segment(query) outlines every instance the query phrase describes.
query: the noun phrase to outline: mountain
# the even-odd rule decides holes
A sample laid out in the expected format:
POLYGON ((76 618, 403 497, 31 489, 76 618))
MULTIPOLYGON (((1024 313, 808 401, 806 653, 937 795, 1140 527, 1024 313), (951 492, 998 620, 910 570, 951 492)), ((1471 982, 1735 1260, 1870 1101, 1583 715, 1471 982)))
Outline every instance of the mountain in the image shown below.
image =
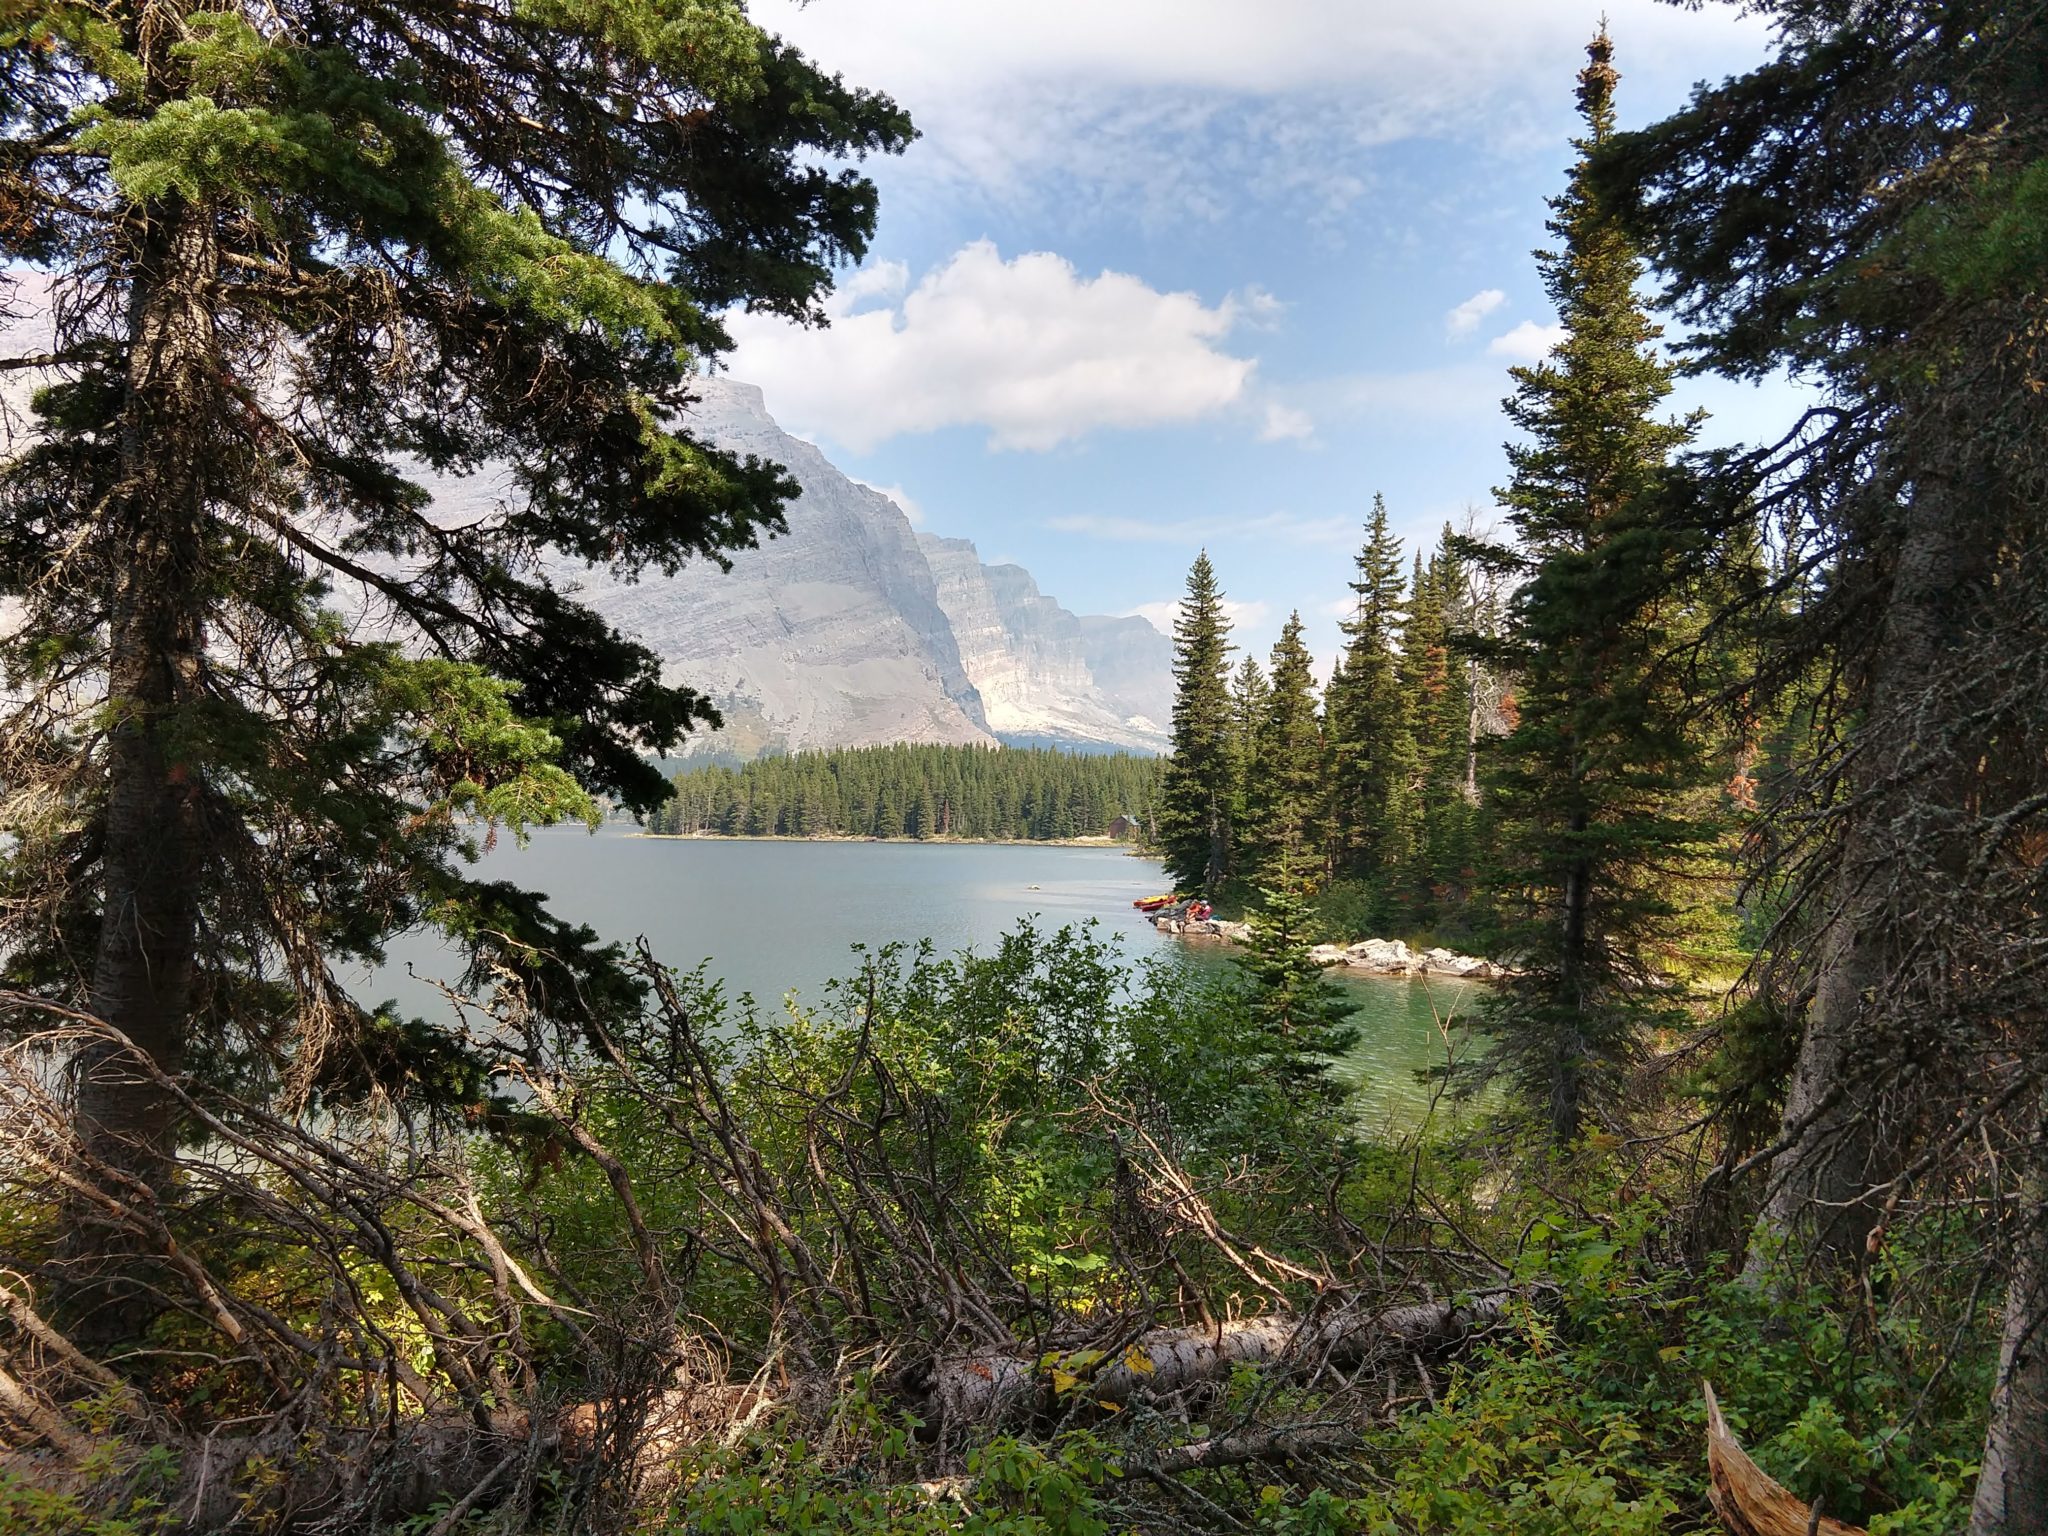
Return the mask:
MULTIPOLYGON (((729 573, 708 560, 632 582, 566 560, 554 566, 553 577, 662 657, 665 675, 702 690, 720 706, 726 729, 690 737, 688 750, 746 759, 767 751, 897 743, 1055 744, 1081 750, 1164 751, 1171 696, 1170 643, 1140 619, 1077 617, 1040 592, 1029 573, 1014 565, 984 566, 968 541, 920 537, 896 502, 840 472, 816 446, 781 431, 755 387, 718 377, 697 380, 689 425, 710 443, 783 464, 802 492, 786 509, 787 533, 733 554, 729 573)), ((420 472, 440 516, 458 520, 490 515, 506 477, 489 471, 458 480, 420 472)), ((0 452, 11 446, 25 425, 30 374, 0 375, 0 452)), ((27 316, 0 320, 6 349, 34 351, 49 327, 32 302, 27 316)))
POLYGON ((1007 743, 1163 752, 1167 738, 1159 722, 1171 709, 1171 644, 1143 619, 1079 618, 1040 591, 1029 572, 1014 564, 984 565, 971 541, 922 534, 919 539, 969 676, 980 695, 990 730, 1007 743), (1116 687, 1105 685, 1103 667, 1109 668, 1116 687))
POLYGON ((699 560, 669 579, 655 574, 630 584, 589 569, 559 572, 589 604, 663 657, 665 675, 699 688, 720 705, 727 729, 692 739, 692 749, 749 757, 763 750, 861 746, 896 742, 993 743, 979 695, 970 679, 912 526, 894 501, 843 476, 813 445, 779 431, 754 387, 722 379, 705 379, 690 424, 703 438, 731 451, 756 454, 784 465, 803 491, 786 509, 788 532, 732 556, 732 570, 699 560))
POLYGON ((1077 617, 1042 592, 1018 565, 984 565, 970 542, 918 534, 897 503, 837 470, 816 446, 780 430, 755 387, 722 377, 699 380, 689 423, 707 442, 781 463, 802 490, 787 509, 788 532, 733 555, 730 573, 702 561, 674 576, 623 584, 586 569, 563 573, 593 606, 662 656, 666 673, 705 691, 726 715, 726 730, 692 738, 691 750, 750 758, 762 751, 913 742, 1052 744, 1079 750, 1164 751, 1172 693, 1170 642, 1142 619, 1077 617))

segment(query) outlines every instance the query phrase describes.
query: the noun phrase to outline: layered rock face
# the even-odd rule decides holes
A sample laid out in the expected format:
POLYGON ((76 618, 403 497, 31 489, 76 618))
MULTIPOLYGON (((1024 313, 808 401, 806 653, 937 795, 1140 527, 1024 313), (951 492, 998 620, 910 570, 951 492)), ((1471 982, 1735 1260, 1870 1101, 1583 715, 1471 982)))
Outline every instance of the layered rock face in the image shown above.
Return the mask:
POLYGON ((662 656, 667 674, 710 695, 727 719, 724 731, 692 737, 691 749, 748 757, 760 752, 907 742, 1050 744, 1079 749, 1165 750, 1172 695, 1171 643, 1141 619, 1079 618, 1039 591, 1030 574, 1017 566, 984 566, 969 541, 918 535, 893 500, 844 476, 816 447, 779 429, 754 386, 714 377, 699 381, 690 425, 717 447, 781 463, 802 491, 787 509, 788 533, 733 555, 731 572, 702 561, 671 577, 622 584, 590 570, 573 573, 591 605, 662 656))
MULTIPOLYGON (((727 727, 689 737, 687 750, 750 757, 765 751, 912 743, 1049 743, 1084 749, 1164 750, 1172 693, 1169 642, 1140 619, 1078 618, 1040 592, 1029 574, 1017 566, 985 567, 965 540, 921 539, 900 506, 840 472, 816 447, 779 429, 756 387, 722 378, 697 380, 689 425, 709 443, 782 464, 802 491, 786 508, 787 533, 732 555, 732 570, 699 560, 670 578, 654 572, 633 583, 568 560, 552 564, 552 578, 662 657, 665 676, 702 691, 721 707, 727 727)), ((490 470, 459 480, 415 468, 440 517, 457 523, 490 516, 505 493, 505 475, 490 470)), ((0 375, 0 453, 20 447, 33 373, 0 375)), ((7 350, 32 351, 47 343, 48 318, 30 301, 27 316, 0 321, 7 350)), ((338 583, 334 602, 352 610, 360 596, 338 583)), ((0 606, 0 627, 17 622, 12 603, 0 606)))
POLYGON ((1142 619, 1080 618, 1040 591, 1030 574, 1018 565, 983 565, 972 542, 926 534, 919 538, 969 675, 981 697, 990 729, 1008 743, 1164 751, 1168 742, 1162 722, 1171 710, 1171 643, 1142 619), (1098 671, 1098 658, 1107 661, 1112 685, 1098 671), (1150 642, 1126 630, 1132 624, 1146 633, 1150 642))
POLYGON ((1131 728, 1157 738, 1159 752, 1167 751, 1175 686, 1172 669, 1174 643, 1146 620, 1137 617, 1083 616, 1080 620, 1083 652, 1089 671, 1107 706, 1131 728))
POLYGON ((970 679, 914 530, 896 503, 842 475, 815 446, 780 432, 753 386, 717 378, 700 381, 690 423, 706 440, 735 453, 756 455, 782 464, 803 489, 786 510, 788 532, 735 555, 729 573, 705 560, 675 575, 622 584, 592 570, 577 573, 586 601, 663 658, 665 674, 707 693, 726 715, 726 730, 692 737, 692 748, 750 756, 762 750, 862 746, 897 742, 993 744, 980 697, 970 679))

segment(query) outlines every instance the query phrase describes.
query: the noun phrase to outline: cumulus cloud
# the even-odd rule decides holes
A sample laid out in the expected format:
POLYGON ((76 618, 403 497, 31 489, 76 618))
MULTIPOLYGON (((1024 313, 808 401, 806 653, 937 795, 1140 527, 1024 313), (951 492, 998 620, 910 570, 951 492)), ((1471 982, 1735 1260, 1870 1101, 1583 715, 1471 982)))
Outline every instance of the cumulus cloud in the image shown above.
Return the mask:
POLYGON ((1306 411, 1277 402, 1269 402, 1265 405, 1258 437, 1261 442, 1273 442, 1308 439, 1313 435, 1315 426, 1313 419, 1306 411))
MULTIPOLYGON (((1375 147, 1426 134, 1511 142, 1535 115, 1554 115, 1557 85, 1580 66, 1592 12, 1519 0, 1438 0, 1425 7, 1343 4, 1330 0, 1118 0, 1048 0, 992 6, 949 0, 866 0, 860 5, 754 0, 749 13, 855 83, 889 92, 911 110, 924 134, 900 168, 902 176, 982 191, 998 201, 1040 197, 1066 214, 1221 220, 1243 194, 1336 215, 1357 202, 1374 175, 1365 155, 1375 147)), ((1692 80, 1750 67, 1766 52, 1769 20, 1732 6, 1695 11, 1650 0, 1607 0, 1615 36, 1625 39, 1632 100, 1680 96, 1692 80)))
MULTIPOLYGON (((1222 602, 1223 611, 1233 630, 1240 633, 1259 630, 1270 621, 1272 606, 1263 600, 1238 601, 1225 597, 1222 602)), ((1143 618, 1162 633, 1171 636, 1180 610, 1180 599, 1164 599, 1137 605, 1125 610, 1122 616, 1143 618)))
POLYGON ((1523 321, 1505 333, 1494 338, 1488 345, 1488 354, 1522 362, 1536 362, 1544 358, 1566 335, 1563 324, 1542 325, 1532 321, 1523 321))
POLYGON ((907 264, 900 261, 882 261, 862 268, 837 284, 836 297, 842 308, 849 309, 864 299, 875 297, 894 297, 902 294, 909 285, 909 270, 907 264))
POLYGON ((1489 288, 1481 291, 1449 310, 1445 316, 1446 333, 1453 339, 1465 337, 1475 331, 1483 319, 1506 302, 1506 294, 1498 288, 1489 288))
POLYGON ((1241 322, 1272 309, 1263 294, 1208 305, 1191 292, 1162 292, 1131 275, 1109 271, 1087 278, 1057 254, 1036 251, 1007 260, 986 240, 969 244, 911 286, 899 263, 860 273, 835 297, 830 329, 807 331, 768 316, 736 314, 728 322, 737 343, 732 372, 760 386, 777 418, 861 452, 893 437, 964 425, 985 427, 994 448, 1046 450, 1100 428, 1139 428, 1198 420, 1241 401, 1256 363, 1225 350, 1224 343, 1241 322))
POLYGON ((1196 519, 1177 514, 1158 522, 1124 515, 1068 514, 1048 518, 1046 525, 1050 530, 1116 542, 1182 545, 1253 541, 1317 547, 1345 547, 1354 539, 1357 527, 1355 520, 1333 517, 1303 517, 1284 511, 1249 517, 1219 517, 1196 519))

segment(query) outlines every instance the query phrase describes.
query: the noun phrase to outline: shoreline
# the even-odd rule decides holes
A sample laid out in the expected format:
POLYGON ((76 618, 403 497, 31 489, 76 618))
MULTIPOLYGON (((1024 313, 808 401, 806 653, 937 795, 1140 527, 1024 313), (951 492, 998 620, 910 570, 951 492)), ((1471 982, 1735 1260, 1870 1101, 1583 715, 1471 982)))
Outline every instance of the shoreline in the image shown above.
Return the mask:
MULTIPOLYGON (((1442 977, 1474 981, 1498 981, 1514 975, 1513 969, 1497 961, 1459 954, 1441 947, 1414 951, 1401 939, 1365 939, 1346 945, 1323 944, 1311 947, 1309 957, 1326 970, 1340 969, 1357 974, 1396 978, 1442 977)), ((1211 918, 1193 922, 1164 913, 1151 917, 1152 924, 1160 933, 1187 941, 1209 940, 1241 946, 1249 942, 1250 923, 1211 918)))
POLYGON ((1105 836, 1049 839, 936 837, 929 838, 839 834, 824 835, 693 833, 656 833, 640 828, 626 835, 653 840, 684 841, 758 841, 784 843, 825 843, 900 844, 934 846, 1066 847, 1122 850, 1134 857, 1147 857, 1137 847, 1105 836))

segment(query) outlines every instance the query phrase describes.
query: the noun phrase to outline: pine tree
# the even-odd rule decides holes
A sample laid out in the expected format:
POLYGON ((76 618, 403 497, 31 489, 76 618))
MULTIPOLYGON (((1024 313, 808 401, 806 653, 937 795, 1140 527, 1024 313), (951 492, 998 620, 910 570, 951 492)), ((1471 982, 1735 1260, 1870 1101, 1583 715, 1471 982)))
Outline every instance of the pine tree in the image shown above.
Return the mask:
POLYGON ((1229 627, 1211 563, 1204 551, 1195 560, 1175 627, 1175 700, 1172 723, 1172 752, 1165 769, 1159 801, 1159 837, 1164 863, 1178 890, 1214 897, 1230 872, 1233 848, 1232 804, 1235 778, 1228 679, 1229 627))
POLYGON ((1417 557, 1403 628, 1397 678, 1409 723, 1406 785, 1393 793, 1400 825, 1389 835, 1389 889, 1399 922, 1415 928, 1432 928, 1445 914, 1445 902, 1461 879, 1467 854, 1468 805, 1464 793, 1470 718, 1467 674, 1451 648, 1453 618, 1464 598, 1463 572, 1449 529, 1426 565, 1417 557))
POLYGON ((1612 46, 1604 31, 1591 43, 1577 93, 1586 128, 1579 160, 1547 226, 1560 247, 1538 258, 1566 334, 1547 361, 1511 370, 1517 386, 1505 409, 1526 437, 1507 448, 1514 479, 1499 496, 1520 538, 1516 549, 1491 552, 1527 574, 1513 601, 1518 722, 1498 747, 1491 783, 1499 819, 1493 896, 1506 922, 1505 945, 1523 972, 1492 1000, 1493 1060, 1539 1105, 1555 1140, 1569 1140, 1593 1112, 1605 1108, 1647 1025, 1670 1015, 1669 994, 1646 964, 1683 900, 1683 867, 1700 857, 1711 835, 1679 813, 1682 797, 1704 774, 1678 693, 1659 663, 1665 641, 1659 600, 1672 578, 1651 505, 1668 457, 1692 437, 1693 422, 1657 421, 1652 414, 1671 391, 1671 370, 1652 349, 1659 331, 1637 303, 1638 256, 1589 183, 1587 161, 1614 132, 1612 46))
POLYGON ((1265 674, 1256 657, 1246 655, 1233 676, 1230 701, 1233 768, 1232 820, 1238 844, 1256 843, 1258 835, 1255 789, 1261 778, 1261 736, 1271 689, 1265 674))
POLYGON ((1376 882, 1383 881, 1388 863, 1390 802, 1408 769, 1411 754, 1406 707, 1397 676, 1396 636, 1402 600, 1400 540, 1392 535, 1383 498, 1375 494, 1366 540, 1355 561, 1353 612, 1342 624, 1346 645, 1327 696, 1326 723, 1330 746, 1329 867, 1340 878, 1376 882))
POLYGON ((2048 916, 2048 859, 2012 856, 2019 840, 2038 842, 2048 780, 2048 598, 2041 488, 2048 465, 2048 393, 2041 389, 2048 264, 2048 153, 2040 101, 2048 67, 2048 9, 2000 0, 1872 7, 1839 0, 1765 0, 1780 46, 1752 73, 1701 90, 1681 113, 1615 145, 1600 167, 1690 323, 1702 362, 1745 378, 1785 368, 1823 382, 1827 404, 1795 439, 1694 466, 1689 507, 1707 536, 1767 516, 1769 543, 1798 552, 1756 603, 1766 643, 1751 714, 1813 713, 1817 725, 1782 787, 1797 808, 1764 871, 1791 903, 1771 938, 1768 972, 1802 1029, 1749 1263, 1759 1279, 1784 1255, 1861 1269, 1893 1220, 1897 1190, 2012 1191, 1982 1243, 2005 1260, 2004 1322, 1970 1536, 2012 1536, 2039 1530, 2048 1492, 2048 1141, 2038 1079, 2024 1102, 2002 1105, 1987 1063, 2048 1057, 2048 992, 2037 979, 2048 916), (1922 1172, 1960 1125, 1975 1125, 1984 1159, 1922 1172))
POLYGON ((1250 920, 1251 938, 1238 963, 1256 986, 1258 1015, 1270 1038, 1273 1066, 1290 1089, 1336 1103, 1344 1090, 1331 1079, 1330 1067, 1356 1043, 1359 1033, 1347 1022, 1354 1009, 1311 954, 1309 889, 1300 867, 1289 853, 1267 872, 1259 903, 1250 920))
POLYGON ((1324 818, 1328 796, 1324 745, 1313 676, 1313 660, 1304 643, 1302 622, 1298 611, 1289 618, 1270 655, 1270 688, 1258 726, 1257 778, 1248 788, 1252 828, 1242 874, 1256 883, 1283 864, 1292 869, 1307 870, 1319 865, 1325 841, 1324 818))
MULTIPOLYGON (((57 0, 25 0, 0 21, 8 152, 0 163, 0 272, 31 262, 51 276, 35 431, 0 470, 0 592, 24 605, 5 635, 8 838, 0 859, 7 981, 105 1020, 169 1072, 229 1059, 284 1100, 435 1083, 471 1105, 486 1099, 482 1064, 452 1034, 376 1016, 340 979, 394 931, 430 922, 519 975, 570 968, 534 993, 553 1009, 626 1005, 624 973, 527 896, 461 874, 473 818, 502 827, 598 814, 596 795, 645 810, 667 791, 649 760, 716 711, 546 574, 568 559, 630 575, 751 545, 795 488, 776 467, 710 450, 676 426, 698 369, 730 345, 718 316, 737 306, 817 322, 833 265, 863 253, 876 215, 873 184, 829 165, 910 141, 896 106, 820 72, 733 7, 657 3, 643 15, 584 0, 539 7, 111 0, 87 17, 57 0), (432 517, 413 465, 456 474, 503 463, 503 504, 488 516, 432 517)), ((75 1113, 92 1156, 153 1187, 168 1179, 178 1108, 106 1042, 81 1062, 75 1113)))

